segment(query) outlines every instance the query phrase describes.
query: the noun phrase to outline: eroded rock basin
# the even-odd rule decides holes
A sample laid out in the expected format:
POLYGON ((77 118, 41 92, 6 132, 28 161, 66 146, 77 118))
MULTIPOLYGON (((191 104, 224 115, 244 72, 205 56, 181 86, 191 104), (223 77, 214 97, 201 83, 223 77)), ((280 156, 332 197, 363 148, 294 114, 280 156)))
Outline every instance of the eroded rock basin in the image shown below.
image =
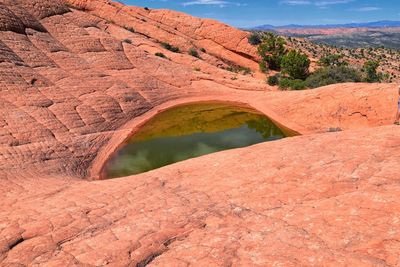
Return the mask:
POLYGON ((103 177, 108 178, 115 178, 144 172, 191 158, 229 149, 243 147, 267 141, 271 141, 283 138, 285 134, 269 119, 255 110, 249 108, 217 103, 196 103, 172 108, 157 115, 142 127, 137 133, 133 135, 119 151, 112 156, 103 169, 103 177))

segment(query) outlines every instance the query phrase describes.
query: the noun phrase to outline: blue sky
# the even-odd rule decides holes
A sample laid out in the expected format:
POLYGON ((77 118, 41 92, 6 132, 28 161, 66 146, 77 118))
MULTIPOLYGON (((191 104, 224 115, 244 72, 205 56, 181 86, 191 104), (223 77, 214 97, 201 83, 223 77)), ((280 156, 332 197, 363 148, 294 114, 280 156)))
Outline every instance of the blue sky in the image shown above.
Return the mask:
POLYGON ((125 4, 153 8, 164 8, 178 10, 195 16, 216 19, 237 27, 247 27, 265 24, 279 25, 292 24, 331 24, 355 22, 367 22, 381 20, 400 20, 400 0, 122 0, 125 4))

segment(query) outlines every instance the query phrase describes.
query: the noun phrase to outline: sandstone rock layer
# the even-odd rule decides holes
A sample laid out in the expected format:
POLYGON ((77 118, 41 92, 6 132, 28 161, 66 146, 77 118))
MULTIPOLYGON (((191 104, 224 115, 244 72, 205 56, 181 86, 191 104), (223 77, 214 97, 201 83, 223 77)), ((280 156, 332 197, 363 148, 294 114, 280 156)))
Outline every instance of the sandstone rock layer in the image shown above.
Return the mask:
POLYGON ((289 266, 310 265, 397 266, 399 255, 398 187, 400 131, 391 125, 396 107, 395 84, 343 84, 302 92, 277 92, 256 75, 241 75, 221 69, 231 64, 256 68, 254 47, 248 46, 245 33, 214 21, 199 19, 171 11, 127 7, 107 1, 84 1, 0 0, 0 249, 0 266, 136 266, 154 265, 161 266, 213 265, 257 266, 282 265, 289 266), (266 114, 284 129, 304 136, 211 155, 173 165, 141 175, 106 181, 97 181, 102 164, 120 143, 156 113, 179 104, 200 101, 221 101, 250 106, 266 114), (168 42, 180 48, 183 53, 174 53, 163 48, 159 42, 168 42), (186 54, 191 47, 204 48, 199 59, 186 54), (346 131, 341 133, 326 133, 337 126, 346 131), (163 52, 167 58, 155 57, 156 52, 163 52))

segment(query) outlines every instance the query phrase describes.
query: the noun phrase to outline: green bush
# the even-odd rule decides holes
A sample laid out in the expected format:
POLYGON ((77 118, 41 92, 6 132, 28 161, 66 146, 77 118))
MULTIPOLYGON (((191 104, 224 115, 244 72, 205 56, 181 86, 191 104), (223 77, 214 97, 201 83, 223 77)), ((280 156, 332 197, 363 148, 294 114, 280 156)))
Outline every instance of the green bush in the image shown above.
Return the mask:
POLYGON ((229 66, 226 70, 236 73, 240 73, 244 75, 247 75, 252 73, 251 69, 246 67, 240 66, 229 66))
POLYGON ((318 63, 322 66, 328 67, 329 66, 347 66, 348 64, 348 62, 342 60, 343 56, 344 55, 334 54, 329 54, 331 55, 327 55, 321 58, 318 63))
POLYGON ((302 80, 298 79, 282 78, 279 82, 279 88, 282 90, 289 90, 287 89, 296 90, 302 90, 307 88, 306 82, 302 80))
POLYGON ((181 50, 177 47, 170 45, 169 43, 161 42, 161 46, 168 50, 173 52, 175 53, 179 53, 180 51, 181 50))
POLYGON ((262 43, 261 38, 259 33, 252 33, 248 38, 249 45, 250 44, 255 46, 256 45, 258 45, 262 43))
POLYGON ((332 84, 348 82, 362 82, 362 77, 361 72, 353 68, 346 66, 331 66, 329 67, 321 68, 316 71, 307 78, 306 81, 307 86, 311 88, 315 88, 332 84))
POLYGON ((268 71, 269 70, 265 61, 261 61, 260 63, 259 61, 259 67, 261 72, 263 73, 267 73, 268 71))
POLYGON ((194 57, 199 58, 200 58, 198 51, 194 48, 190 48, 188 52, 188 54, 194 57))
POLYGON ((267 81, 268 85, 273 86, 275 86, 279 84, 280 75, 279 74, 275 74, 275 75, 268 77, 267 81))
POLYGON ((259 44, 258 49, 258 53, 267 67, 267 64, 269 69, 280 71, 281 67, 281 63, 283 56, 287 53, 285 46, 286 42, 283 38, 272 33, 267 33, 263 35, 261 44, 259 44))
POLYGON ((163 58, 167 58, 163 53, 159 52, 155 53, 156 56, 163 58))
POLYGON ((243 75, 247 75, 252 73, 252 70, 250 68, 246 67, 240 67, 239 69, 239 73, 240 71, 243 75))
POLYGON ((294 80, 299 79, 304 80, 309 75, 309 71, 310 61, 306 55, 300 52, 295 50, 291 50, 284 56, 283 56, 281 65, 282 71, 282 73, 287 74, 294 80))
POLYGON ((124 39, 122 42, 130 44, 132 44, 132 41, 129 39, 124 39))
POLYGON ((125 26, 124 28, 129 31, 133 33, 135 33, 135 31, 133 27, 125 26))
POLYGON ((382 77, 379 73, 378 75, 377 68, 379 67, 379 63, 378 62, 369 60, 365 62, 363 69, 365 71, 366 75, 365 79, 363 80, 370 83, 379 82, 382 80, 382 77))
POLYGON ((200 50, 201 52, 206 53, 206 49, 204 48, 200 48, 200 50))

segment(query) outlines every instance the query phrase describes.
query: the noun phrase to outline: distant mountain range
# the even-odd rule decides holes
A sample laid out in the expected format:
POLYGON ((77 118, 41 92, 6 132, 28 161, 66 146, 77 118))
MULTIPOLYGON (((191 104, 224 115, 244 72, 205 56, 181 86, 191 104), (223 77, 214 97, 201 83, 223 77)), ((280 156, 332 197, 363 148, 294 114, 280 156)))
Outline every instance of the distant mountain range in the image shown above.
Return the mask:
POLYGON ((293 24, 280 26, 268 25, 269 24, 253 27, 250 29, 254 30, 266 30, 289 29, 319 29, 342 28, 371 28, 394 27, 400 27, 400 21, 378 21, 374 22, 360 23, 336 24, 311 25, 303 25, 293 24))

